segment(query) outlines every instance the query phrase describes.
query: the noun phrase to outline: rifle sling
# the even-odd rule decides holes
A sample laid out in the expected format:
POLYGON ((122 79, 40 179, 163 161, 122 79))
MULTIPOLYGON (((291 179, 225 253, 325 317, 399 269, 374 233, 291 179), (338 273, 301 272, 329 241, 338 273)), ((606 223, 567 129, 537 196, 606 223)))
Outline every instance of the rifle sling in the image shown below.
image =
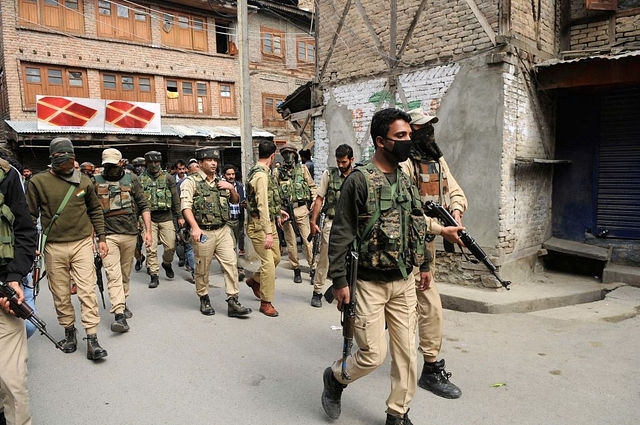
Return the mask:
POLYGON ((44 249, 48 235, 54 223, 58 218, 62 212, 65 208, 75 188, 74 184, 71 184, 65 196, 65 197, 52 218, 48 226, 44 232, 43 231, 41 245, 39 248, 41 254, 44 254, 44 249))

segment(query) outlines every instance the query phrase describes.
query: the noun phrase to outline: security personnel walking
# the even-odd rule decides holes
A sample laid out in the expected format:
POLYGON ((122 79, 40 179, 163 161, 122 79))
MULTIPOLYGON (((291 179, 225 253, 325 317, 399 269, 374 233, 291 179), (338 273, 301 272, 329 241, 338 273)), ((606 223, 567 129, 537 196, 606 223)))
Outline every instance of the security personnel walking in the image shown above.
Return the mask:
POLYGON ((72 278, 77 285, 77 294, 81 304, 82 322, 87 335, 87 359, 96 360, 107 357, 107 351, 100 346, 97 337, 97 329, 100 319, 95 288, 96 282, 93 248, 93 232, 98 239, 98 253, 103 259, 108 253, 105 231, 103 211, 96 194, 94 185, 88 177, 75 170, 74 165, 75 156, 72 142, 68 138, 60 137, 52 140, 49 148, 52 167, 32 177, 27 194, 27 200, 34 225, 40 216, 43 234, 47 236, 44 252, 48 283, 52 294, 60 325, 65 328, 65 338, 62 342, 64 353, 74 353, 77 348, 75 321, 75 312, 71 300, 71 289, 69 283, 72 278))
POLYGON ((351 247, 355 246, 359 256, 359 262, 355 295, 357 300, 354 337, 359 349, 346 359, 346 373, 342 374, 342 357, 324 371, 323 409, 331 419, 338 419, 341 409, 341 393, 347 385, 372 372, 384 362, 387 350, 385 323, 388 324, 389 348, 391 355, 391 392, 387 400, 386 425, 406 425, 411 423, 408 417, 409 404, 415 394, 417 373, 415 351, 416 289, 425 290, 431 278, 429 271, 430 256, 426 246, 426 220, 422 210, 417 189, 397 165, 408 158, 411 147, 409 117, 405 112, 392 108, 377 111, 372 120, 370 132, 376 150, 370 164, 355 169, 343 184, 337 208, 341 213, 334 217, 329 246, 329 274, 333 281, 333 294, 340 310, 350 299, 351 295, 346 276, 345 258, 351 247), (416 282, 412 269, 414 265, 421 268, 420 280, 416 282))
POLYGON ((145 242, 148 247, 151 243, 151 219, 146 199, 139 180, 137 176, 124 168, 124 163, 121 152, 115 148, 104 149, 102 155, 103 172, 95 177, 96 192, 105 216, 106 241, 109 248, 109 252, 103 261, 108 283, 107 284, 111 305, 110 313, 115 315, 115 320, 110 327, 113 332, 125 332, 130 329, 126 319, 130 319, 133 315, 126 302, 130 292, 129 284, 132 264, 131 260, 134 254, 138 232, 138 222, 136 212, 140 212, 145 228, 145 242))
POLYGON ((239 197, 233 185, 219 178, 216 173, 219 156, 219 151, 211 146, 194 151, 201 170, 196 174, 191 175, 181 183, 181 196, 182 212, 191 229, 191 235, 195 258, 195 280, 196 292, 200 299, 200 312, 205 315, 214 315, 215 311, 212 306, 209 295, 209 280, 210 266, 214 255, 220 264, 224 275, 229 317, 242 317, 251 313, 251 309, 242 306, 238 299, 238 274, 234 242, 230 227, 225 224, 229 217, 229 202, 238 203, 239 197))
MULTIPOLYGON (((443 236, 447 242, 459 243, 458 233, 462 229, 462 216, 467 207, 467 200, 463 191, 454 178, 435 140, 433 124, 438 123, 438 118, 425 113, 419 108, 408 111, 411 118, 412 137, 412 147, 410 159, 401 164, 402 169, 419 188, 422 204, 429 200, 437 202, 450 211, 458 223, 458 227, 444 227, 434 218, 427 218, 430 234, 443 236)), ((437 360, 442 345, 443 335, 443 312, 441 300, 435 281, 434 279, 425 291, 417 291, 418 301, 418 319, 419 349, 424 359, 423 370, 417 385, 444 398, 454 399, 461 397, 461 390, 454 384, 449 381, 451 374, 445 371, 445 359, 437 360)), ((429 250, 432 255, 431 269, 435 275, 435 241, 429 242, 429 250)))
POLYGON ((88 176, 92 181, 95 173, 95 166, 93 163, 89 162, 83 162, 80 166, 80 172, 88 176))
POLYGON ((275 285, 275 269, 280 261, 279 241, 276 226, 282 227, 282 221, 289 218, 287 213, 282 210, 282 202, 278 185, 270 170, 275 161, 276 145, 271 141, 261 141, 258 146, 258 162, 250 171, 246 180, 247 212, 249 217, 247 225, 247 236, 251 239, 255 252, 259 256, 261 263, 259 270, 253 273, 253 277, 247 279, 246 283, 252 289, 255 296, 261 300, 260 312, 270 317, 276 317, 280 315, 273 305, 275 285))
POLYGON ((320 308, 322 305, 322 293, 328 270, 328 253, 329 237, 334 217, 336 213, 336 207, 342 185, 347 176, 352 172, 354 160, 353 150, 348 144, 342 144, 335 150, 335 155, 337 167, 330 167, 323 172, 317 192, 317 196, 312 207, 311 226, 311 235, 321 234, 320 245, 318 256, 318 262, 315 275, 313 279, 313 292, 311 302, 311 306, 320 308), (322 212, 325 214, 322 230, 318 225, 318 218, 322 212))
MULTIPOLYGON (((0 233, 4 242, 0 244, 0 281, 9 285, 15 290, 20 301, 24 302, 24 295, 20 282, 28 274, 33 262, 36 246, 36 228, 30 217, 19 172, 3 159, 0 159, 0 233)), ((0 423, 19 424, 31 424, 27 383, 27 359, 28 355, 26 330, 24 321, 11 314, 10 305, 7 298, 0 298, 0 423)))
POLYGON ((175 275, 172 267, 172 263, 175 250, 175 230, 173 222, 173 213, 178 216, 178 226, 183 227, 185 222, 180 207, 180 197, 177 191, 175 179, 170 173, 161 170, 162 156, 160 152, 150 151, 145 154, 146 170, 139 176, 147 199, 147 203, 151 212, 151 223, 152 243, 147 249, 147 266, 150 276, 149 288, 155 288, 159 286, 158 241, 165 247, 162 258, 162 266, 168 278, 172 279, 175 275))
MULTIPOLYGON (((307 167, 301 165, 298 161, 298 155, 296 146, 288 144, 279 149, 284 160, 282 166, 275 171, 276 179, 281 188, 284 202, 290 202, 295 217, 290 217, 291 221, 295 219, 302 241, 304 254, 309 266, 313 267, 312 244, 307 240, 310 233, 309 212, 309 206, 316 197, 316 185, 307 167)), ((294 270, 294 283, 302 283, 296 236, 292 223, 289 221, 282 224, 287 248, 288 257, 294 270)))

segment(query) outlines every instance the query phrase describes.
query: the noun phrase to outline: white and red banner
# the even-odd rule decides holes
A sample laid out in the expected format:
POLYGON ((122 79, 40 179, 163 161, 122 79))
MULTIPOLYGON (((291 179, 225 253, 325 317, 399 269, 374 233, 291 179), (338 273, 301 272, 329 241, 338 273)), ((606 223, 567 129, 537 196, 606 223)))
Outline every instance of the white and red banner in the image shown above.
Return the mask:
POLYGON ((52 129, 81 131, 148 132, 161 132, 161 123, 160 104, 154 103, 120 101, 69 97, 43 96, 38 95, 36 110, 38 120, 36 127, 40 130, 52 129))

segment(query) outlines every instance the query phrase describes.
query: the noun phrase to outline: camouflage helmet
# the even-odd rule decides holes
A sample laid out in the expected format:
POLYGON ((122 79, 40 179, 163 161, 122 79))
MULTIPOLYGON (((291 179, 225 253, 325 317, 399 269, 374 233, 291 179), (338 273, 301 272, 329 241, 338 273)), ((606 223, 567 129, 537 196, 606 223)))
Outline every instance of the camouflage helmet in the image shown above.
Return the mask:
POLYGON ((145 165, 145 159, 142 157, 137 157, 132 161, 132 165, 137 166, 141 166, 145 165))
POLYGON ((298 150, 294 145, 288 143, 286 144, 280 148, 280 153, 282 154, 286 152, 290 151, 296 154, 297 154, 298 150))
POLYGON ((145 152, 144 158, 146 162, 161 162, 162 160, 162 155, 160 152, 156 151, 150 151, 146 153, 145 152))
POLYGON ((95 166, 93 163, 89 162, 82 162, 84 163, 80 164, 80 171, 92 173, 95 171, 95 166))

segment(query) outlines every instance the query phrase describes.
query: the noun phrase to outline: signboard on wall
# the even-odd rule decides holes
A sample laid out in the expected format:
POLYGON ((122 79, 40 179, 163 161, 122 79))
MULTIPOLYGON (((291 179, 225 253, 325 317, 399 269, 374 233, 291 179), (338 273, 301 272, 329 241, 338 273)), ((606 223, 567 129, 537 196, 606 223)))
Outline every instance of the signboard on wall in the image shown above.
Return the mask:
POLYGON ((86 131, 143 132, 161 132, 161 117, 160 104, 156 103, 135 102, 111 100, 65 97, 49 96, 39 96, 37 98, 36 112, 37 116, 37 129, 42 130, 56 129, 61 130, 86 131))

